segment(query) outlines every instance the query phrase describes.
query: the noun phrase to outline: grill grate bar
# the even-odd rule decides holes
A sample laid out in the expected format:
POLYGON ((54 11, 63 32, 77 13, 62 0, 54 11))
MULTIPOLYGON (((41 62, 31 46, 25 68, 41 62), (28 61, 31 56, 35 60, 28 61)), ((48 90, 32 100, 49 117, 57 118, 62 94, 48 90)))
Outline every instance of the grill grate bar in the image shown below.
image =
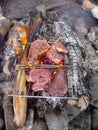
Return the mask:
POLYGON ((68 96, 64 97, 57 97, 45 96, 34 96, 22 95, 17 95, 11 94, 7 96, 10 97, 19 97, 26 98, 24 97, 29 98, 35 98, 46 99, 44 98, 49 99, 72 99, 77 100, 79 98, 74 96, 72 97, 66 97, 68 96))

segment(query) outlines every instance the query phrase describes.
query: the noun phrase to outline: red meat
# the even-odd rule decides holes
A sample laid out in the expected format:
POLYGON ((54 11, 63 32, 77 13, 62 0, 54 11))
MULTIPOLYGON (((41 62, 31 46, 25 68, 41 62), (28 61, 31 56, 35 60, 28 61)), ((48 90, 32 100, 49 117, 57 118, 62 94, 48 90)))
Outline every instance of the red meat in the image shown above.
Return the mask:
POLYGON ((36 40, 32 43, 31 44, 30 49, 28 57, 28 63, 31 64, 38 64, 39 62, 38 57, 43 54, 47 52, 50 47, 50 46, 47 42, 46 40, 36 40))
POLYGON ((67 84, 67 80, 65 72, 65 70, 61 68, 59 69, 58 70, 58 71, 53 80, 50 86, 49 87, 48 94, 51 96, 59 96, 57 97, 62 96, 63 96, 67 93, 68 89, 67 84))
POLYGON ((58 64, 64 59, 64 55, 58 53, 55 49, 51 48, 47 53, 47 58, 56 64, 58 64))
POLYGON ((51 81, 51 74, 49 70, 47 69, 31 69, 29 75, 28 77, 27 75, 27 80, 28 82, 32 82, 33 83, 32 90, 37 92, 38 91, 44 90, 47 83, 48 85, 51 81))
POLYGON ((56 64, 58 64, 64 59, 64 52, 66 54, 68 51, 67 50, 62 43, 58 40, 56 40, 53 44, 50 49, 47 53, 47 58, 49 59, 56 64), (63 54, 61 54, 62 52, 63 54))
POLYGON ((53 43, 52 48, 56 50, 58 51, 56 52, 61 52, 66 54, 68 51, 64 46, 61 41, 57 40, 53 43))

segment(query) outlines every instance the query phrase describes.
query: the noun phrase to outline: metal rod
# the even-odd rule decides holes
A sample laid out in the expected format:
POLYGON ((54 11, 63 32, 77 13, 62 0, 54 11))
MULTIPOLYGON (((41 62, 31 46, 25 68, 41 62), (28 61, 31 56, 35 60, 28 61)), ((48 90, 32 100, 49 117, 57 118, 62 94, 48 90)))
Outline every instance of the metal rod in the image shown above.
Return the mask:
POLYGON ((79 98, 77 97, 56 97, 44 96, 34 96, 22 95, 17 95, 11 94, 7 96, 10 97, 19 97, 26 98, 24 97, 29 98, 35 98, 46 99, 44 98, 51 99, 72 99, 77 100, 79 98))
MULTIPOLYGON (((37 68, 41 68, 39 69, 43 68, 47 68, 51 69, 56 68, 66 68, 71 67, 73 66, 69 64, 63 65, 54 65, 42 64, 44 65, 38 64, 40 65, 32 65, 32 67, 37 68)), ((29 66, 21 65, 16 65, 16 69, 17 67, 23 69, 21 68, 25 69, 29 69, 30 67, 29 66)))

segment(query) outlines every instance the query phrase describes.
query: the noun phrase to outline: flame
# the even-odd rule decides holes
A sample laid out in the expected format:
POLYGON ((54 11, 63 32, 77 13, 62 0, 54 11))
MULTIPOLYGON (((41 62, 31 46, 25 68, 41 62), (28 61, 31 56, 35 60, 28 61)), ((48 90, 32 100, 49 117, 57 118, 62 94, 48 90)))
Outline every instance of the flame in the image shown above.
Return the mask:
POLYGON ((21 27, 17 26, 17 30, 19 31, 19 35, 21 39, 22 43, 26 44, 28 39, 28 32, 26 27, 21 27))
POLYGON ((53 75, 57 74, 57 71, 55 71, 54 70, 53 75))
POLYGON ((28 31, 26 27, 20 27, 18 26, 16 27, 19 33, 20 38, 22 43, 22 49, 24 52, 28 39, 28 31))
POLYGON ((19 49, 16 48, 15 50, 15 54, 18 55, 19 55, 19 49))

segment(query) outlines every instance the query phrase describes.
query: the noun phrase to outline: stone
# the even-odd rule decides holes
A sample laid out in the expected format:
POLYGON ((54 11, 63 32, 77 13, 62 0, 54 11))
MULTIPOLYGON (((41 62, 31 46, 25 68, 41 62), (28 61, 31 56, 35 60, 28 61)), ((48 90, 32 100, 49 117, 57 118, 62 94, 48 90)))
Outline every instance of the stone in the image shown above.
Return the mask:
POLYGON ((92 120, 91 125, 93 130, 98 130, 98 109, 92 108, 91 111, 91 118, 92 120))
POLYGON ((0 130, 2 130, 2 129, 4 126, 4 121, 1 117, 0 120, 0 130))
POLYGON ((68 130, 68 121, 63 117, 64 116, 60 114, 56 114, 55 112, 49 112, 45 113, 45 117, 47 124, 48 128, 50 129, 48 130, 68 130))
POLYGON ((91 11, 92 14, 94 18, 98 19, 98 6, 96 7, 94 7, 91 11))
POLYGON ((74 25, 73 25, 76 32, 78 34, 81 36, 85 36, 87 33, 88 32, 86 26, 84 19, 81 17, 79 17, 74 23, 74 25))
POLYGON ((92 0, 83 0, 82 8, 85 10, 89 11, 95 7, 98 6, 90 1, 92 0))
POLYGON ((94 45, 97 50, 98 48, 98 27, 94 26, 96 27, 93 27, 91 28, 89 34, 88 32, 87 36, 90 42, 94 45))

